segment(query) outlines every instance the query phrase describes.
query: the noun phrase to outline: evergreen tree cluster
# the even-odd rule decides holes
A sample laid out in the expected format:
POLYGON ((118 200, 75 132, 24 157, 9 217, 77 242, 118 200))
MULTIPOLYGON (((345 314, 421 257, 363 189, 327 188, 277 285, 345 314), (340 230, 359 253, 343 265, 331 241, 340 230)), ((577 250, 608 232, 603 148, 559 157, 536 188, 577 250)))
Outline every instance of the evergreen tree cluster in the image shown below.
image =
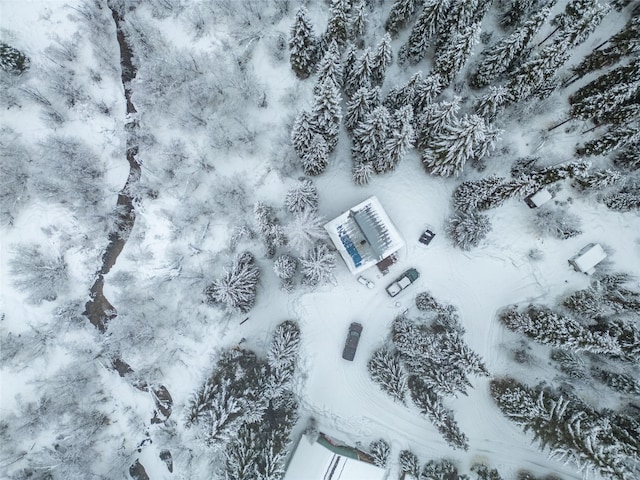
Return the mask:
POLYGON ((247 313, 255 305, 257 285, 260 277, 260 269, 255 263, 255 259, 252 253, 247 251, 237 255, 230 267, 225 270, 225 275, 221 278, 217 279, 205 289, 207 300, 210 304, 215 304, 222 305, 231 310, 236 310, 243 313, 247 313))
POLYGON ((461 338, 464 329, 460 326, 459 319, 454 307, 438 303, 427 291, 418 295, 417 304, 423 316, 419 319, 412 320, 404 316, 397 317, 392 324, 391 343, 383 346, 375 351, 368 363, 369 376, 387 393, 399 403, 406 404, 408 396, 422 414, 428 417, 449 444, 456 448, 468 449, 468 439, 459 428, 451 410, 444 406, 442 398, 460 393, 466 394, 467 389, 471 384, 468 379, 469 374, 487 376, 488 372, 479 356, 468 347, 461 338))
POLYGON ((491 381, 490 393, 494 400, 505 416, 527 431, 531 431, 541 447, 549 450, 551 456, 574 464, 583 471, 594 471, 607 478, 623 480, 637 476, 640 456, 640 443, 637 433, 640 426, 632 418, 625 417, 624 422, 618 417, 605 412, 598 412, 576 399, 568 399, 538 388, 532 389, 511 378, 499 378, 491 381))
POLYGON ((218 359, 211 374, 204 383, 193 395, 187 406, 185 421, 186 427, 193 429, 206 446, 222 452, 223 462, 219 467, 226 478, 276 480, 282 478, 290 441, 290 434, 298 418, 298 404, 290 389, 297 361, 300 341, 300 329, 295 321, 285 321, 277 326, 265 361, 257 357, 254 352, 236 347, 223 352, 218 359))
POLYGON ((30 62, 29 58, 17 49, 3 42, 0 42, 0 69, 11 74, 20 75, 29 68, 30 62))

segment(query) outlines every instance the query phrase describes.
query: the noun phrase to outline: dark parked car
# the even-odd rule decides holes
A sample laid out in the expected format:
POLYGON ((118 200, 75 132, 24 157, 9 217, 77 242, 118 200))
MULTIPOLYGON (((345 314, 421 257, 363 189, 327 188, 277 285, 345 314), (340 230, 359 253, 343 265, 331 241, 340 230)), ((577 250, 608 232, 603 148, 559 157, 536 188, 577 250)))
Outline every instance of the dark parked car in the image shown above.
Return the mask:
POLYGON ((342 356, 342 358, 349 361, 353 361, 358 345, 361 333, 363 328, 361 324, 354 322, 350 325, 342 356))
POLYGON ((419 276, 419 272, 414 268, 411 268, 407 270, 399 277, 386 288, 387 293, 392 297, 394 297, 411 284, 416 281, 419 276))
POLYGON ((435 232, 434 234, 433 230, 429 227, 424 230, 419 239, 419 242, 424 244, 425 245, 429 245, 429 244, 433 239, 435 236, 435 232))

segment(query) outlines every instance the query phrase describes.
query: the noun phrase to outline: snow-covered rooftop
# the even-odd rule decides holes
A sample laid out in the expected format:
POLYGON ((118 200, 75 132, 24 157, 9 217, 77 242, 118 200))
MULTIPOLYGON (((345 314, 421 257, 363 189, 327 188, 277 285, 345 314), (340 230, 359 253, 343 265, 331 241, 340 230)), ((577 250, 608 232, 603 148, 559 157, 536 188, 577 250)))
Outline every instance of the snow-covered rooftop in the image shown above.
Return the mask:
POLYGON ((578 255, 574 256, 571 260, 572 265, 579 271, 590 274, 596 265, 606 258, 607 255, 599 244, 589 244, 580 251, 578 255))
POLYGON ((374 465, 338 454, 333 452, 319 443, 304 436, 298 444, 284 476, 284 480, 383 480, 386 475, 386 471, 374 465))
POLYGON ((325 225, 327 232, 352 274, 357 274, 369 268, 400 249, 405 243, 376 196, 372 196, 342 214, 325 225))
POLYGON ((528 197, 527 196, 528 201, 527 203, 531 206, 538 207, 542 205, 552 199, 551 193, 545 188, 544 188, 528 197))

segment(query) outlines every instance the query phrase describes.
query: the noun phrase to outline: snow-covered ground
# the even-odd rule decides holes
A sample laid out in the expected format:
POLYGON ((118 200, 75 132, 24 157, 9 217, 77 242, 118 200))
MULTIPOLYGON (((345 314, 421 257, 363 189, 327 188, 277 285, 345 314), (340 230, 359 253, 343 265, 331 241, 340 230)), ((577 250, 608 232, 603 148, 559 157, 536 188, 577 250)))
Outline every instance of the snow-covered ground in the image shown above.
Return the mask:
MULTIPOLYGON (((312 289, 298 286, 291 294, 280 291, 271 264, 255 240, 241 244, 255 252, 262 271, 256 307, 247 315, 230 315, 203 304, 202 286, 218 276, 233 256, 227 247, 233 226, 252 221, 252 204, 259 199, 273 205, 284 224, 288 216, 281 207, 285 192, 302 171, 286 172, 286 162, 277 156, 289 131, 285 124, 312 99, 313 78, 300 83, 291 72, 287 58, 277 61, 266 46, 278 32, 288 33, 291 18, 283 18, 256 46, 250 61, 268 100, 267 107, 245 111, 258 132, 252 148, 209 152, 213 170, 204 172, 189 164, 191 177, 179 170, 175 185, 170 185, 156 198, 145 197, 140 204, 136 225, 105 286, 105 294, 120 313, 104 340, 87 321, 78 339, 96 354, 90 365, 106 392, 108 412, 123 440, 123 464, 136 456, 135 447, 149 430, 156 443, 143 447, 140 457, 152 479, 174 478, 157 459, 157 452, 171 442, 158 426, 149 427, 152 399, 106 368, 99 352, 119 353, 146 381, 165 384, 174 399, 173 431, 180 440, 194 440, 182 426, 183 407, 209 371, 216 353, 245 339, 245 345, 263 354, 275 325, 289 318, 299 321, 303 338, 299 380, 296 387, 304 417, 314 416, 321 431, 356 444, 384 437, 393 447, 392 463, 401 449, 411 449, 424 461, 444 457, 455 460, 464 472, 476 461, 486 462, 510 479, 521 467, 541 475, 554 472, 566 479, 582 478, 575 466, 548 459, 517 426, 504 417, 490 398, 487 379, 474 379, 469 395, 445 401, 469 439, 468 452, 451 449, 430 422, 414 409, 395 403, 370 380, 366 366, 372 352, 385 341, 393 318, 406 309, 415 313, 414 295, 425 290, 458 309, 468 345, 483 358, 491 375, 510 374, 515 368, 507 350, 518 338, 498 323, 496 312, 510 304, 532 302, 552 304, 561 296, 589 285, 589 278, 572 270, 566 261, 588 243, 597 242, 607 248, 612 270, 640 274, 640 215, 611 211, 592 197, 578 195, 565 184, 554 200, 554 208, 569 209, 581 218, 583 233, 566 241, 540 237, 532 225, 533 210, 517 199, 488 212, 493 228, 481 245, 467 253, 454 247, 444 232, 444 223, 451 213, 451 193, 459 181, 427 176, 415 151, 406 156, 394 173, 374 177, 366 187, 355 187, 351 180, 351 160, 345 134, 326 172, 314 179, 320 195, 319 211, 328 221, 371 195, 376 195, 406 241, 398 262, 384 278, 374 267, 363 275, 376 283, 373 290, 359 284, 339 258, 335 284, 312 289), (210 193, 236 174, 246 186, 246 205, 231 206, 230 214, 215 211, 185 220, 189 204, 208 204, 210 193), (383 289, 409 266, 421 272, 418 281, 392 300, 383 289), (355 320, 365 326, 354 362, 340 358, 348 327, 355 320), (416 241, 427 224, 438 233, 429 247, 416 241), (527 256, 533 248, 544 254, 538 261, 527 256)), ((56 203, 37 200, 26 204, 11 226, 2 226, 0 265, 0 326, 3 335, 29 332, 32 327, 52 326, 54 308, 72 300, 85 302, 107 240, 104 229, 94 228, 56 203), (56 302, 30 306, 13 284, 9 264, 12 246, 32 241, 61 251, 70 269, 69 289, 56 302)), ((124 106, 117 75, 106 74, 99 95, 112 107, 112 115, 97 120, 84 112, 65 125, 64 132, 88 138, 104 164, 104 205, 115 205, 117 192, 126 179, 127 166, 122 151, 124 106)), ((55 35, 71 36, 75 25, 67 16, 72 10, 60 2, 13 2, 0 4, 2 35, 36 59, 55 35)), ((46 346, 37 361, 20 367, 0 365, 0 418, 18 410, 17 395, 36 401, 43 383, 68 359, 70 349, 67 337, 59 346, 46 346)), ((543 142, 540 132, 559 116, 553 111, 540 120, 541 128, 516 123, 503 136, 504 160, 534 153, 552 164, 569 159, 576 139, 557 130, 543 142)), ((188 23, 173 22, 171 16, 157 23, 187 48, 192 44, 223 56, 227 30, 187 43, 188 23)), ((35 119, 39 112, 34 108, 1 119, 28 138, 40 139, 50 132, 35 119)), ((161 118, 146 118, 141 110, 141 117, 163 142, 173 135, 206 147, 206 131, 173 132, 161 118)), ((167 161, 155 158, 161 147, 143 156, 143 182, 152 186, 164 173, 167 161)), ((518 377, 530 385, 549 380, 554 371, 544 363, 528 370, 518 368, 518 377)), ((384 89, 407 80, 407 72, 395 68, 384 89)), ((311 9, 319 31, 327 15, 323 4, 311 9)), ((509 163, 488 169, 506 176, 509 163)), ((178 456, 176 469, 193 465, 178 456)), ((205 470, 192 472, 194 478, 209 477, 205 470)), ((381 18, 371 18, 372 27, 380 28, 381 18)), ((46 84, 46 79, 30 78, 35 85, 46 84)), ((44 434, 38 440, 44 446, 51 438, 44 434)), ((462 180, 478 174, 470 169, 462 180)), ((193 467, 207 465, 201 458, 193 467)), ((1 463, 0 474, 10 466, 1 463)))

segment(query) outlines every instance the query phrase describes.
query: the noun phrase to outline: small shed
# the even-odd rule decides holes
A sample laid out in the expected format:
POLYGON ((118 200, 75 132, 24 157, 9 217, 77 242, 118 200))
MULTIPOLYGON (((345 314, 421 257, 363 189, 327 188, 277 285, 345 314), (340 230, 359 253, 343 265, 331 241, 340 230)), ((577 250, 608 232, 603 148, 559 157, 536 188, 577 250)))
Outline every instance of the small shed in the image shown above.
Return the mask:
POLYGON ((378 265, 383 272, 394 259, 394 254, 404 246, 404 241, 377 198, 374 195, 348 210, 323 226, 352 274, 359 274, 374 265, 378 265))
POLYGON ((386 470, 360 459, 357 450, 349 447, 332 445, 330 439, 322 434, 316 439, 304 435, 300 440, 287 467, 283 480, 384 480, 386 476, 386 470))
POLYGON ((524 200, 527 205, 531 208, 535 208, 539 207, 553 198, 551 194, 546 188, 544 188, 530 195, 526 196, 524 200))
POLYGON ((607 255, 599 244, 595 243, 591 243, 582 248, 577 254, 569 260, 569 262, 577 272, 581 272, 590 275, 595 272, 595 266, 607 257, 607 255))

